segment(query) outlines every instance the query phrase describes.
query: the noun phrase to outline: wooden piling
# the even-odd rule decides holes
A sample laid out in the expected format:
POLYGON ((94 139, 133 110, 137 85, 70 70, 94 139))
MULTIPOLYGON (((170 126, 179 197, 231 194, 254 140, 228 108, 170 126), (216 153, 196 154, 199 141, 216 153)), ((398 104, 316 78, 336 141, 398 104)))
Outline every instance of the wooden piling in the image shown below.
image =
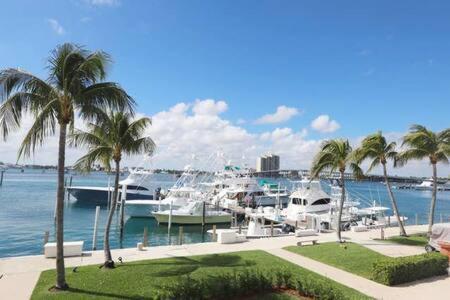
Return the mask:
POLYGON ((270 226, 271 237, 275 236, 274 235, 274 226, 273 221, 271 221, 270 226))
POLYGON ((97 239, 97 235, 98 221, 100 210, 100 206, 96 206, 95 216, 94 227, 93 235, 92 250, 95 251, 96 249, 97 239))
POLYGON ((45 231, 44 234, 44 245, 48 243, 49 237, 49 231, 45 231))
POLYGON ((183 243, 183 226, 179 226, 179 245, 182 245, 183 243))
POLYGON ((418 225, 419 225, 419 222, 418 215, 416 212, 415 217, 415 224, 418 225))
POLYGON ((148 247, 148 228, 146 227, 144 227, 143 238, 143 247, 148 247))
POLYGON ((0 186, 2 186, 3 182, 4 174, 4 170, 1 170, 0 173, 0 186))
POLYGON ((202 208, 202 227, 206 226, 205 225, 206 211, 206 205, 205 201, 203 201, 202 208))
POLYGON ((390 215, 389 217, 388 215, 388 227, 392 226, 391 225, 390 215))
POLYGON ((216 226, 214 223, 213 227, 213 231, 212 240, 215 241, 217 240, 216 231, 216 226))
POLYGON ((440 223, 443 223, 443 217, 441 212, 440 215, 440 223))

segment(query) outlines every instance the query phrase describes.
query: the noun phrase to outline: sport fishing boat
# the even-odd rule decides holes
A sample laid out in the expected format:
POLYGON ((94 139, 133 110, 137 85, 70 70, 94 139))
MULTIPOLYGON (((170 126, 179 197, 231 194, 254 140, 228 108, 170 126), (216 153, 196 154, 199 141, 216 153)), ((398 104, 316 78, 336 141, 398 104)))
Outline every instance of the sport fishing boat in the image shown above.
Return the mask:
MULTIPOLYGON (((119 182, 119 200, 121 197, 122 187, 126 185, 126 199, 134 200, 135 199, 154 199, 150 188, 151 178, 154 172, 150 171, 136 170, 131 169, 127 178, 119 182)), ((102 204, 106 205, 112 196, 114 190, 113 186, 102 187, 96 186, 68 186, 66 189, 70 195, 77 199, 78 202, 96 204, 102 204)))
POLYGON ((166 210, 171 206, 174 209, 180 208, 196 198, 201 192, 196 190, 194 182, 198 172, 193 171, 190 166, 186 166, 183 173, 169 190, 166 195, 160 194, 156 194, 155 200, 144 199, 126 200, 125 205, 125 213, 130 217, 153 217, 152 213, 157 211, 166 210))
POLYGON ((248 176, 242 176, 224 180, 224 184, 228 187, 222 189, 219 193, 212 198, 212 203, 228 209, 235 208, 239 206, 243 207, 254 206, 254 207, 261 206, 273 206, 277 205, 281 206, 286 205, 289 199, 287 194, 284 189, 277 193, 272 190, 268 191, 259 185, 255 179, 248 176))
POLYGON ((196 225, 203 224, 210 224, 231 223, 231 214, 227 212, 220 210, 215 210, 209 208, 205 201, 196 200, 189 202, 186 206, 176 209, 160 211, 154 212, 153 215, 156 219, 159 224, 166 224, 170 222, 173 224, 196 225))

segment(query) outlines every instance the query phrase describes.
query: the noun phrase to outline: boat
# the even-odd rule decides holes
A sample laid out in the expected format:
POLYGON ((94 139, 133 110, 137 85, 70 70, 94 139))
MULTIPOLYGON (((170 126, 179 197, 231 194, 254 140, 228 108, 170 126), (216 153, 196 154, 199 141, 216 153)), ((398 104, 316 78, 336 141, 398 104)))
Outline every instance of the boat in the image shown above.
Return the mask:
POLYGON ((152 200, 126 200, 125 205, 125 212, 127 216, 132 217, 153 217, 153 212, 164 210, 168 210, 172 205, 172 209, 177 209, 185 205, 195 198, 193 197, 198 193, 195 189, 191 187, 181 187, 177 188, 171 188, 166 196, 162 200, 162 197, 152 200))
POLYGON ((231 214, 227 212, 220 210, 214 210, 209 208, 205 201, 195 200, 197 201, 190 201, 187 205, 177 209, 169 209, 167 210, 154 212, 153 215, 159 224, 165 224, 169 223, 174 224, 193 225, 206 224, 210 224, 231 223, 231 214))
MULTIPOLYGON (((432 178, 428 179, 426 179, 421 182, 423 183, 421 183, 412 187, 416 190, 423 191, 432 191, 434 186, 434 182, 432 178)), ((438 181, 437 184, 437 190, 440 191, 450 191, 450 183, 446 181, 438 181)))
POLYGON ((229 209, 239 207, 239 206, 244 207, 252 206, 256 207, 261 206, 272 206, 279 205, 280 207, 286 205, 289 199, 288 195, 285 191, 281 191, 278 193, 272 191, 268 193, 259 185, 255 179, 248 176, 241 176, 233 178, 225 179, 224 182, 225 187, 216 195, 212 198, 211 202, 220 206, 221 207, 229 209))
MULTIPOLYGON (((127 178, 119 182, 119 200, 124 186, 126 186, 126 199, 133 200, 153 199, 152 193, 150 190, 151 177, 154 173, 150 171, 145 172, 141 170, 137 171, 131 170, 127 178)), ((112 196, 114 190, 113 186, 102 187, 98 186, 67 186, 66 189, 70 195, 74 197, 79 202, 85 203, 100 204, 106 205, 112 196)))

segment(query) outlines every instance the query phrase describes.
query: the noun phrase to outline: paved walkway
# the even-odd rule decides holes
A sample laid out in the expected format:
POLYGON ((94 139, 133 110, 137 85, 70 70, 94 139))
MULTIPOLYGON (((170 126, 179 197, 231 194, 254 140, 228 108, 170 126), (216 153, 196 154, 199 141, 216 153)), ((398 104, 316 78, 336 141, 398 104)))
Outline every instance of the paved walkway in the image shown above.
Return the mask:
MULTIPOLYGON (((138 251, 134 248, 112 250, 113 258, 122 257, 124 262, 146 259, 152 259, 179 256, 186 256, 252 250, 264 250, 333 279, 345 285, 350 286, 376 298, 389 299, 419 299, 433 298, 439 295, 450 295, 450 277, 414 283, 406 287, 387 287, 346 272, 289 252, 282 250, 283 247, 296 244, 302 238, 296 238, 292 236, 284 237, 259 239, 251 240, 245 243, 224 245, 215 243, 187 244, 188 245, 151 247, 144 251, 138 251)), ((45 259, 42 255, 20 257, 0 259, 0 276, 4 275, 0 280, 0 299, 29 299, 41 271, 55 268, 55 259, 45 259)), ((343 232, 343 237, 353 242, 362 244, 385 255, 393 256, 412 255, 424 252, 422 247, 405 246, 372 240, 380 237, 380 231, 358 232, 343 232)), ((95 264, 101 264, 103 260, 103 251, 88 252, 81 257, 65 258, 67 267, 95 264)), ((318 242, 336 241, 335 233, 317 235, 318 242)), ((411 234, 426 231, 426 226, 408 226, 407 231, 411 234)), ((386 237, 398 235, 398 228, 388 228, 385 232, 386 237)))

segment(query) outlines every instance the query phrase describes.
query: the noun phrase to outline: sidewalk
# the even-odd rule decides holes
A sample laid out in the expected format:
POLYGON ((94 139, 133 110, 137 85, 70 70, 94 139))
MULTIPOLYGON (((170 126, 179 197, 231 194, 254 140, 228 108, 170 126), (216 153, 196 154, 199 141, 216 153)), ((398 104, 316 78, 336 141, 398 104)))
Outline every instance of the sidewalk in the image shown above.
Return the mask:
MULTIPOLYGON (((238 244, 228 244, 206 243, 151 247, 144 251, 137 251, 136 248, 118 249, 112 250, 112 254, 115 259, 120 256, 124 262, 138 260, 163 258, 177 256, 186 256, 252 250, 264 250, 331 278, 343 284, 356 288, 361 287, 363 292, 376 297, 379 289, 383 299, 389 299, 387 291, 391 293, 396 292, 395 299, 416 299, 415 295, 424 295, 427 290, 427 298, 436 293, 450 292, 450 278, 417 283, 406 288, 402 287, 393 288, 382 286, 371 281, 325 265, 286 251, 281 248, 295 244, 303 238, 289 237, 284 237, 257 239, 238 244), (414 294, 410 289, 417 290, 414 294)), ((29 256, 0 259, 0 274, 4 274, 0 281, 0 294, 2 299, 29 299, 41 271, 55 268, 55 259, 47 259, 42 255, 35 256, 29 256)), ((373 238, 379 238, 379 231, 370 231, 368 232, 344 232, 343 236, 350 241, 365 245, 383 254, 393 256, 423 253, 423 249, 419 247, 406 246, 374 241, 373 238)), ((81 257, 65 258, 66 267, 80 266, 94 264, 101 264, 103 260, 103 250, 88 252, 81 257)), ((336 233, 328 233, 317 236, 318 242, 336 241, 336 233)), ((408 226, 406 231, 410 234, 426 231, 426 226, 408 226)), ((398 235, 398 228, 389 228, 385 230, 385 237, 398 235)))

